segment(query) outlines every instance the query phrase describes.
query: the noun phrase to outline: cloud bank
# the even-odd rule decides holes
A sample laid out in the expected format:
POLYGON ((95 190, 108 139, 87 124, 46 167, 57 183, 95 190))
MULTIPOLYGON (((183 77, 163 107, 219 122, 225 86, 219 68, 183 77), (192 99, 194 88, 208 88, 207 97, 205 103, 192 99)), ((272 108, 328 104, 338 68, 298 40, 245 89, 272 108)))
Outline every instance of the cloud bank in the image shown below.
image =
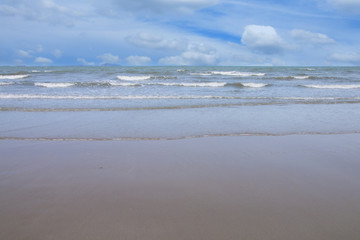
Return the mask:
POLYGON ((267 54, 273 54, 281 52, 285 47, 285 43, 272 26, 252 25, 247 25, 242 35, 242 40, 241 40, 244 45, 248 46, 254 50, 267 54))
POLYGON ((5 0, 0 2, 0 19, 2 26, 0 65, 127 65, 302 65, 331 65, 342 64, 355 65, 359 64, 356 54, 360 48, 360 33, 358 29, 360 2, 356 0, 330 0, 304 1, 298 0, 285 2, 278 0, 267 1, 263 0, 250 1, 210 0, 141 0, 137 1, 119 0, 90 1, 84 0, 73 1, 69 0, 36 0, 32 1, 22 0, 5 0))

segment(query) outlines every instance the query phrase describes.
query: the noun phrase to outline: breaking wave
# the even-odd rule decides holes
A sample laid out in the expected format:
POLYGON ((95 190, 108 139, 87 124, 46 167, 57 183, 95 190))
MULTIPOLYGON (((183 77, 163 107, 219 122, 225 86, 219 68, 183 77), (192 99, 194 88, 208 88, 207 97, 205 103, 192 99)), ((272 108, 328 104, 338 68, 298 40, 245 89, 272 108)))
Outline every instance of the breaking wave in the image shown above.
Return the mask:
POLYGON ((147 80, 151 79, 151 76, 128 76, 120 75, 116 77, 120 80, 129 81, 138 81, 147 80))
POLYGON ((0 86, 12 85, 14 83, 12 82, 0 82, 0 86))
POLYGON ((27 74, 24 74, 20 75, 0 75, 0 79, 8 79, 12 80, 17 79, 21 79, 29 77, 29 75, 27 74))
POLYGON ((105 84, 109 84, 111 86, 117 86, 130 87, 137 86, 141 86, 141 84, 135 83, 122 82, 112 81, 107 81, 109 82, 105 82, 105 84))
POLYGON ((292 76, 292 78, 301 80, 302 79, 309 79, 309 76, 292 76))
POLYGON ((234 83, 232 84, 227 84, 230 86, 243 87, 256 88, 260 88, 268 86, 270 84, 258 83, 234 83))
POLYGON ((38 82, 33 84, 36 86, 50 88, 61 88, 70 87, 75 85, 75 83, 42 83, 38 82))

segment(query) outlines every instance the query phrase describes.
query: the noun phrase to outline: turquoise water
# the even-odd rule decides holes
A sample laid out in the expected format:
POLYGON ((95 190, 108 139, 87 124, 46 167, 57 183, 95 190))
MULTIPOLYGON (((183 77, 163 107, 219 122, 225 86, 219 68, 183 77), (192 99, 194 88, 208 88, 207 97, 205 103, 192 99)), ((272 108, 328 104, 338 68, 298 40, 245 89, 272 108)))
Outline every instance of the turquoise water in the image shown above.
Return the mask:
POLYGON ((170 139, 216 135, 262 134, 266 135, 355 133, 360 132, 360 67, 355 67, 0 67, 0 138, 33 139, 100 139, 104 140, 129 138, 134 139, 170 139))

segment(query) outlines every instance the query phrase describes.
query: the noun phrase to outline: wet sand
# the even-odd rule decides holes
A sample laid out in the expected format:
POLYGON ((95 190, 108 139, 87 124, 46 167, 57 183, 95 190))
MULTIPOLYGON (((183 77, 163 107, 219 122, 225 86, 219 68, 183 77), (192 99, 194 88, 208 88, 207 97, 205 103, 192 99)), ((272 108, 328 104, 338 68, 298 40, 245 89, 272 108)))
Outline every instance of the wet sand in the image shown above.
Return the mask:
POLYGON ((232 240, 237 239, 266 240, 333 240, 358 240, 360 235, 360 134, 346 135, 251 136, 235 137, 220 137, 163 141, 21 141, 0 140, 0 239, 23 240, 90 240, 94 239, 157 240, 232 240))

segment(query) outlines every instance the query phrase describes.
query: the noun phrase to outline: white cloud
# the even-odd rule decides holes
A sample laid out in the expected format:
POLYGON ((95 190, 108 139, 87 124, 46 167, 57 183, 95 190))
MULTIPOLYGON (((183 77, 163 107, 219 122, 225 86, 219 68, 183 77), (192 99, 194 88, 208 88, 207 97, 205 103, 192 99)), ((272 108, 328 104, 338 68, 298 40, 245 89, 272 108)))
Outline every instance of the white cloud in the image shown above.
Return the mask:
POLYGON ((43 57, 37 57, 35 60, 36 63, 45 64, 51 64, 53 61, 51 59, 43 57))
POLYGON ((72 26, 75 18, 82 16, 81 10, 77 10, 73 7, 67 7, 63 5, 58 4, 52 0, 35 0, 31 1, 25 0, 18 0, 14 1, 6 1, 7 3, 0 5, 0 15, 9 16, 20 16, 26 20, 30 20, 49 23, 54 24, 64 24, 68 26, 72 26))
POLYGON ((331 55, 331 60, 337 61, 338 62, 347 63, 351 64, 358 65, 360 64, 360 53, 335 53, 331 55))
POLYGON ((178 56, 173 56, 161 58, 159 61, 160 64, 169 65, 216 65, 217 61, 218 61, 218 57, 215 51, 209 48, 208 48, 202 44, 189 44, 187 50, 180 55, 178 56))
POLYGON ((27 51, 20 49, 16 51, 16 54, 21 57, 24 58, 30 58, 33 56, 31 55, 32 51, 30 50, 27 51))
POLYGON ((189 65, 215 65, 217 61, 217 56, 213 54, 207 54, 196 52, 191 51, 187 51, 178 56, 174 56, 162 58, 159 61, 160 64, 169 65, 178 65, 182 66, 189 65))
POLYGON ((101 64, 115 64, 119 62, 120 60, 118 56, 110 54, 111 53, 107 53, 103 54, 96 57, 102 60, 101 64))
POLYGON ((277 33, 275 29, 271 26, 253 25, 247 25, 242 35, 242 43, 257 51, 267 54, 271 54, 279 52, 283 49, 285 44, 281 37, 277 33))
POLYGON ((136 65, 140 66, 143 65, 147 65, 150 61, 151 63, 151 58, 147 56, 130 56, 126 58, 127 62, 128 62, 132 65, 136 65))
POLYGON ((54 50, 52 53, 56 58, 60 58, 62 55, 62 51, 58 49, 54 50))
POLYGON ((345 13, 350 14, 360 14, 360 1, 358 0, 327 0, 327 2, 335 8, 345 13))
POLYGON ((316 33, 299 29, 294 29, 290 31, 290 34, 292 38, 299 41, 311 43, 316 44, 325 44, 334 43, 335 41, 327 36, 327 35, 320 33, 316 33))
POLYGON ((168 39, 160 35, 156 35, 153 33, 147 33, 143 32, 138 34, 129 36, 126 38, 129 42, 138 46, 146 47, 148 48, 169 49, 185 49, 184 46, 186 46, 187 42, 186 40, 168 39))
POLYGON ((89 62, 87 61, 83 58, 77 58, 77 62, 81 63, 82 65, 89 66, 93 66, 96 64, 93 62, 89 62))

